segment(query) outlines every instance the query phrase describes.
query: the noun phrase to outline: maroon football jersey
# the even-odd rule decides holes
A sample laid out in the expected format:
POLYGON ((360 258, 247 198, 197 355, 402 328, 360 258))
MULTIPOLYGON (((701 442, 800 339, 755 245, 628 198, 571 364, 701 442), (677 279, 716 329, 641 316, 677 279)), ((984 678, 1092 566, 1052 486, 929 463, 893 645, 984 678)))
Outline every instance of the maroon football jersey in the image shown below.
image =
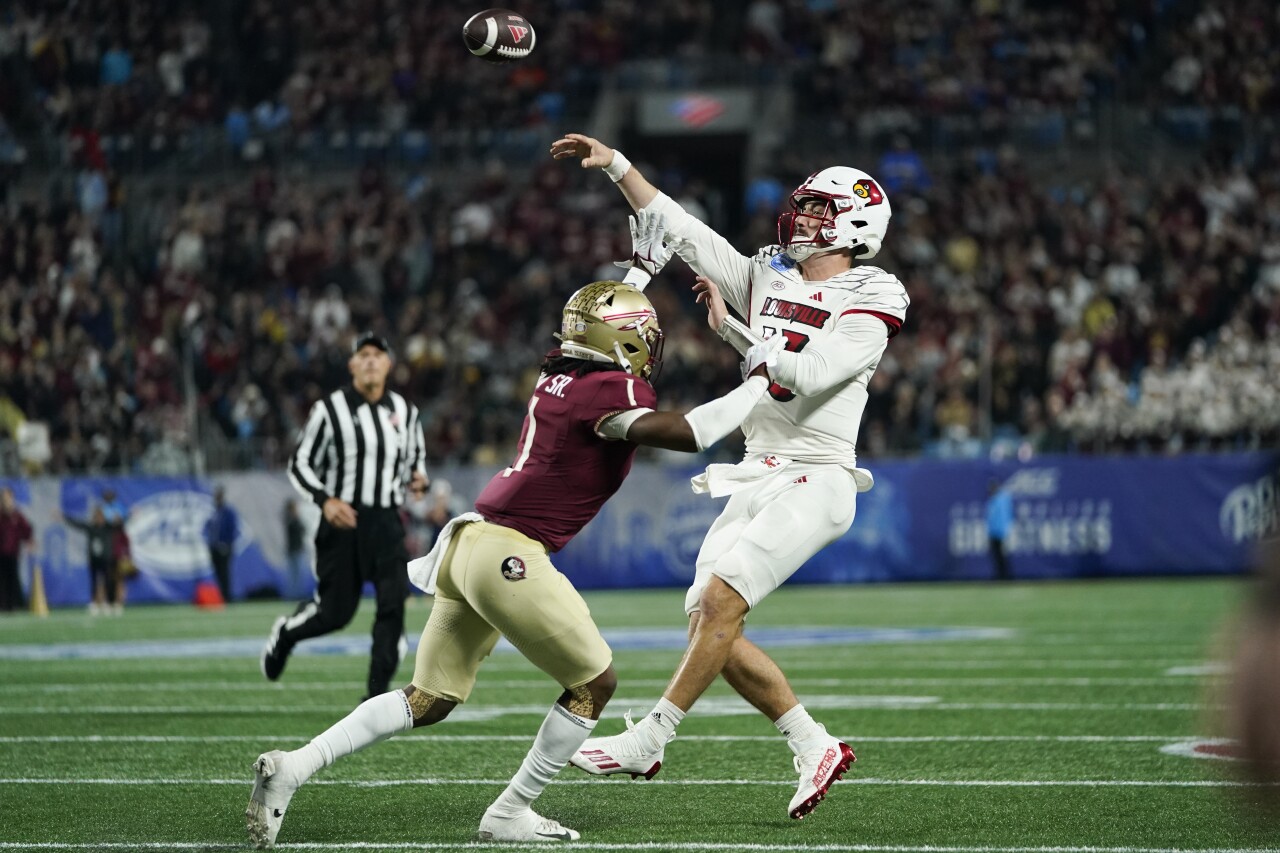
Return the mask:
POLYGON ((596 436, 595 427, 605 415, 640 408, 656 408, 656 393, 646 380, 621 371, 601 371, 580 376, 570 373, 540 377, 529 405, 513 465, 495 475, 478 497, 474 508, 489 521, 517 530, 544 545, 551 551, 558 551, 597 514, 602 505, 616 492, 628 474, 637 445, 629 441, 609 441, 596 436))

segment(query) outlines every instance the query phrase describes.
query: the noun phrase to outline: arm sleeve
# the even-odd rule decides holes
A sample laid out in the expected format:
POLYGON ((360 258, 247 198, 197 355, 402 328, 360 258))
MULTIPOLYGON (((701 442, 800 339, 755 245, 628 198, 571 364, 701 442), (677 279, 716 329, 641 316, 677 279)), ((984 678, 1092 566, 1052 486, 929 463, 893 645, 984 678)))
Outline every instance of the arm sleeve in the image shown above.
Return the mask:
POLYGON ((425 442, 423 428, 421 423, 420 410, 415 406, 410 406, 410 427, 408 433, 409 445, 407 449, 407 454, 410 476, 415 472, 421 473, 425 478, 427 474, 425 466, 425 442))
POLYGON ((647 408, 637 408, 626 411, 606 415, 598 421, 595 432, 598 437, 607 440, 623 440, 627 438, 628 431, 633 423, 645 414, 655 410, 647 408))
POLYGON ((63 520, 68 525, 78 530, 87 531, 90 525, 85 521, 68 516, 64 516, 63 520))
POLYGON ((699 406, 684 416, 692 430, 699 452, 711 446, 739 427, 770 386, 769 380, 761 376, 752 376, 735 389, 721 397, 699 406))
POLYGON ((322 399, 314 404, 297 446, 292 456, 288 470, 290 482, 299 493, 313 501, 317 506, 322 506, 328 497, 323 480, 323 467, 332 437, 325 404, 322 399))
POLYGON ((666 217, 668 238, 678 238, 675 247, 678 255, 698 273, 718 283, 725 301, 745 317, 748 309, 750 276, 752 265, 751 258, 741 254, 722 236, 684 210, 682 206, 661 191, 646 209, 657 211, 666 217))
POLYGON ((809 396, 821 393, 850 379, 878 361, 888 343, 888 327, 882 319, 865 312, 847 312, 838 319, 833 333, 823 340, 805 348, 800 352, 781 351, 777 355, 777 364, 769 371, 774 381, 802 396, 809 396))
POLYGON ((657 404, 656 394, 648 381, 636 376, 619 371, 591 375, 599 384, 591 400, 578 410, 579 418, 600 438, 608 438, 610 434, 601 431, 604 422, 614 416, 639 409, 654 410, 657 404))

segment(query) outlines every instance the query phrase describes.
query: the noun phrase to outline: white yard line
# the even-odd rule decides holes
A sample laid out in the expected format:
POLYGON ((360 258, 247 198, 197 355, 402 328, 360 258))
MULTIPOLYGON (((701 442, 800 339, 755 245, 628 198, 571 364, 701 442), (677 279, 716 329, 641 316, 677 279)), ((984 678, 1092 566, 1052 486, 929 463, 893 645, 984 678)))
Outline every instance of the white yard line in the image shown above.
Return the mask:
MULTIPOLYGON (((854 744, 863 743, 1017 743, 1176 743, 1197 740, 1197 736, 1184 734, 1170 735, 966 735, 944 736, 875 736, 843 735, 842 739, 854 744)), ((311 737, 302 735, 163 736, 98 735, 64 736, 0 736, 0 744, 39 743, 97 744, 124 743, 219 743, 247 742, 251 743, 306 742, 311 737)), ((455 735, 426 733, 413 735, 402 735, 394 740, 395 744, 429 745, 434 742, 516 742, 527 743, 532 741, 534 735, 455 735)), ((776 735, 755 736, 745 735, 681 735, 680 742, 757 742, 782 743, 783 739, 776 735)))
MULTIPOLYGON (((1017 677, 937 677, 795 678, 789 681, 795 686, 926 686, 985 687, 1006 685, 1084 687, 1107 686, 1141 686, 1186 687, 1189 679, 1222 674, 1217 672, 1169 672, 1163 677, 1017 677)), ((286 692, 335 690, 349 692, 354 688, 351 681, 306 682, 285 684, 256 681, 172 681, 144 684, 113 682, 58 682, 5 686, 5 693, 68 693, 81 691, 106 692, 184 692, 220 690, 286 692)), ((544 688, 554 693, 558 688, 549 678, 485 680, 482 674, 476 689, 531 689, 544 688)), ((629 687, 665 687, 670 679, 631 679, 621 675, 621 681, 629 687)))
MULTIPOLYGON (((1178 702, 1134 703, 966 702, 939 702, 936 697, 866 697, 850 696, 847 705, 848 710, 937 711, 1135 711, 1183 712, 1187 711, 1222 710, 1223 705, 1212 703, 1178 702)), ((263 715, 295 715, 299 712, 337 714, 350 712, 350 704, 307 704, 301 707, 293 702, 278 705, 202 706, 133 705, 125 706, 21 706, 0 707, 0 716, 77 716, 81 717, 135 715, 174 716, 211 713, 263 715)), ((506 716, 545 716, 549 704, 513 705, 478 705, 461 709, 450 716, 456 722, 474 722, 491 720, 506 716)), ((745 715, 749 706, 726 697, 726 704, 732 703, 735 707, 713 710, 708 700, 702 702, 703 716, 745 715)), ((618 707, 647 707, 653 700, 637 699, 618 702, 618 707)), ((806 701, 807 705, 832 710, 831 703, 806 701)))
MULTIPOLYGON (((1256 783, 1221 779, 1205 780, 962 780, 934 779, 886 779, 867 777, 843 780, 842 785, 948 787, 1147 787, 1193 788, 1233 788, 1278 787, 1280 783, 1256 783)), ((0 779, 0 785, 82 785, 131 787, 140 786, 244 786, 252 780, 248 777, 231 779, 167 778, 144 779, 11 777, 0 779)), ((510 779, 471 779, 436 777, 421 777, 377 780, 311 780, 307 785, 371 788, 430 785, 492 786, 505 787, 510 779)), ((703 786, 771 786, 796 787, 795 779, 689 779, 685 780, 652 780, 637 784, 648 786, 698 787, 703 786)), ((595 785, 608 784, 595 779, 566 778, 554 780, 556 785, 595 785)))
MULTIPOLYGON (((608 841, 572 841, 566 844, 556 844, 556 850, 704 850, 753 853, 791 853, 795 850, 814 850, 819 853, 1210 853, 1278 853, 1280 848, 1274 847, 957 847, 932 845, 878 844, 807 844, 798 848, 793 844, 744 844, 731 841, 608 841)), ((512 843, 508 841, 467 841, 463 843, 423 843, 419 841, 334 841, 330 843, 303 842, 281 845, 276 850, 477 850, 548 849, 545 843, 512 843)), ((95 841, 85 844, 64 843, 60 841, 0 841, 0 849, 37 850, 189 850, 242 849, 242 844, 228 844, 223 841, 95 841)))
MULTIPOLYGON (((827 701, 825 697, 807 697, 805 705, 829 709, 839 707, 855 710, 1022 711, 1193 711, 1221 709, 1219 704, 1190 702, 1121 703, 985 702, 942 702, 935 697, 837 696, 843 703, 827 701)), ((51 716, 110 716, 144 714, 162 716, 209 713, 271 715, 307 713, 344 713, 350 711, 350 704, 299 704, 288 702, 274 705, 206 706, 141 705, 99 706, 0 706, 0 715, 51 716)), ((460 709, 450 716, 456 721, 479 721, 514 715, 545 715, 548 704, 506 705, 477 703, 460 709)), ((703 715, 736 715, 747 712, 750 706, 734 697, 716 697, 700 703, 703 715)), ((646 707, 654 700, 638 698, 613 700, 618 707, 646 707)))
MULTIPOLYGON (((727 842, 598 842, 580 841, 553 845, 558 850, 660 851, 747 851, 751 853, 786 853, 800 849, 822 853, 984 853, 1277 853, 1278 847, 1230 848, 1170 848, 1078 846, 939 846, 808 844, 799 849, 793 844, 770 844, 727 842)), ((316 851, 379 850, 432 851, 533 849, 546 850, 548 845, 543 843, 477 842, 452 843, 394 842, 350 842, 325 843, 287 843, 276 846, 280 850, 312 850, 316 851)), ((215 841, 195 842, 104 842, 82 843, 40 842, 0 842, 0 849, 81 850, 171 850, 242 849, 244 845, 215 841)))

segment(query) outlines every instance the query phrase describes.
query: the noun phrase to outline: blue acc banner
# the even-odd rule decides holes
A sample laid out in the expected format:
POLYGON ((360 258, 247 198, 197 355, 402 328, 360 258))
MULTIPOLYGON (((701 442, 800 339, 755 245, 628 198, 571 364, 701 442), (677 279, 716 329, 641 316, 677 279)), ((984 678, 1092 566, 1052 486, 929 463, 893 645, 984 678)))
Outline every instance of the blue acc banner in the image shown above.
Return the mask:
MULTIPOLYGON (((1243 572, 1248 568, 1252 546, 1260 537, 1280 531, 1276 458, 1265 453, 1164 457, 1043 457, 1027 463, 924 460, 862 463, 874 470, 875 488, 858 496, 856 519, 846 535, 818 554, 795 574, 793 582, 822 583, 991 578, 994 573, 988 547, 986 505, 989 483, 1000 482, 1013 495, 1014 521, 1005 543, 1013 574, 1021 579, 1243 572)), ((557 564, 582 588, 688 584, 702 536, 725 503, 690 493, 687 477, 698 469, 639 468, 595 521, 556 558, 557 564)))
MULTIPOLYGON (((204 537, 204 526, 214 508, 213 481, 184 478, 101 477, 89 478, 13 480, 0 483, 14 488, 19 505, 34 529, 35 546, 24 567, 24 583, 29 583, 31 562, 37 561, 42 568, 47 598, 51 606, 83 604, 90 600, 87 536, 65 519, 88 520, 95 506, 106 505, 105 497, 114 492, 114 501, 123 507, 130 555, 139 572, 125 584, 128 602, 193 601, 196 584, 213 578, 210 556, 204 537)), ((283 475, 252 473, 217 478, 238 518, 232 569, 232 597, 236 598, 280 592, 306 596, 315 587, 306 553, 291 566, 286 552, 283 511, 286 501, 298 499, 283 475)), ((317 508, 298 500, 308 545, 319 516, 317 508)))
MULTIPOLYGON (((990 483, 999 482, 1013 494, 1014 519, 1005 546, 1015 578, 1055 578, 1243 572, 1248 568, 1253 543, 1280 530, 1280 487, 1275 458, 1264 453, 1165 457, 1044 457, 1025 463, 923 460, 869 463, 877 481, 872 491, 859 495, 855 522, 848 533, 809 561, 792 579, 803 584, 989 578, 993 573, 988 547, 985 506, 990 483)), ((14 488, 20 507, 34 526, 50 605, 84 604, 89 598, 86 540, 61 518, 84 518, 108 488, 128 510, 127 532, 139 574, 129 584, 129 601, 191 601, 196 583, 213 577, 202 529, 213 508, 213 481, 169 478, 78 478, 0 481, 14 488)), ((582 589, 684 585, 691 581, 701 539, 726 502, 692 494, 688 481, 695 468, 638 464, 620 491, 574 541, 553 560, 582 589)), ((308 596, 314 586, 311 574, 286 555, 283 511, 287 501, 297 501, 310 542, 319 512, 293 492, 283 474, 253 473, 217 477, 239 519, 232 573, 233 597, 278 593, 308 596)), ((463 510, 493 472, 471 468, 433 472, 450 480, 463 510)), ((410 523, 410 552, 417 554, 429 546, 410 523)))

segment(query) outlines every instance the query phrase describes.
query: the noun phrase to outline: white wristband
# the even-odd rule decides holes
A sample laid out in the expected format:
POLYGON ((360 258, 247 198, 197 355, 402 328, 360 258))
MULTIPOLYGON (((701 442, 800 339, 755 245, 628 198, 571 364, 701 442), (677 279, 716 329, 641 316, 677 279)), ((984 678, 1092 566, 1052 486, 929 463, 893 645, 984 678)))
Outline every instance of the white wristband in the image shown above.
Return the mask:
POLYGON ((698 406, 684 416, 692 429, 698 449, 703 450, 714 444, 739 427, 769 387, 771 381, 761 376, 755 376, 749 378, 737 388, 721 397, 698 406))
POLYGON ((626 274, 623 279, 623 283, 630 284, 635 287, 642 292, 651 280, 651 275, 639 267, 632 267, 626 274))
POLYGON ((603 170, 608 177, 615 183, 619 182, 630 168, 631 163, 626 156, 619 151, 615 149, 610 164, 604 167, 603 170))

